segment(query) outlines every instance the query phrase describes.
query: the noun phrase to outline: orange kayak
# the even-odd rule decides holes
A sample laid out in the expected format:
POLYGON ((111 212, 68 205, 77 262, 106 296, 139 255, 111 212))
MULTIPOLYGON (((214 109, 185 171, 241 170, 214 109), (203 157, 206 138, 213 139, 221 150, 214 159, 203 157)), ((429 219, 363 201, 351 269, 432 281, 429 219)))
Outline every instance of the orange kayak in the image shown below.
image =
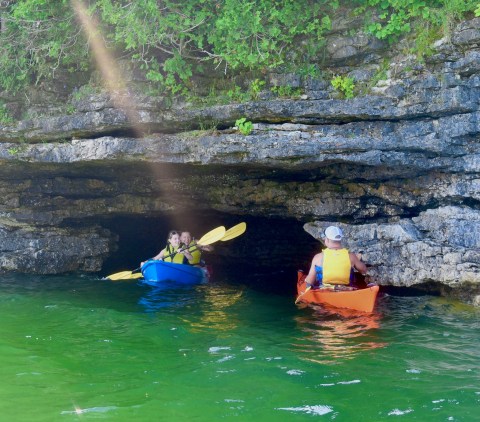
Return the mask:
POLYGON ((299 270, 298 275, 297 284, 298 302, 310 303, 328 305, 339 308, 344 308, 366 312, 371 312, 373 311, 377 295, 380 287, 376 285, 362 289, 345 291, 338 291, 326 289, 311 289, 306 292, 307 287, 305 281, 306 274, 299 270))

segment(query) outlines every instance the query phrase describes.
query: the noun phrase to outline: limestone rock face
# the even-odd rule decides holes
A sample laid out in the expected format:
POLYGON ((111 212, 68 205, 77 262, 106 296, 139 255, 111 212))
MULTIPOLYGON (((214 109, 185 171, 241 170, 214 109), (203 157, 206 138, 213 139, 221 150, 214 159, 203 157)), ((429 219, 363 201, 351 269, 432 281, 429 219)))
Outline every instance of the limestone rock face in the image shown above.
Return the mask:
MULTIPOLYGON (((480 43, 479 38, 480 18, 459 23, 450 40, 438 40, 432 47, 432 54, 423 63, 404 53, 406 46, 389 46, 350 28, 345 19, 337 19, 327 39, 326 56, 320 61, 332 74, 346 75, 356 80, 356 97, 348 99, 333 89, 330 78, 277 73, 264 76, 271 85, 301 89, 302 93, 292 98, 282 98, 267 90, 250 102, 198 107, 183 100, 144 95, 138 87, 141 78, 133 78, 126 93, 96 92, 72 101, 72 96, 50 93, 43 108, 40 94, 30 96, 35 103, 17 123, 0 127, 0 271, 55 273, 79 270, 97 272, 118 247, 133 240, 122 240, 117 222, 130 220, 132 226, 147 218, 175 221, 175 215, 220 215, 224 218, 275 219, 305 224, 305 230, 316 238, 330 222, 344 227, 348 247, 363 254, 372 279, 380 284, 404 287, 437 284, 445 294, 454 294, 471 303, 476 303, 480 282, 480 43), (243 116, 254 123, 253 131, 245 137, 233 125, 243 116), (69 113, 60 111, 69 100, 69 113)), ((312 256, 292 236, 285 242, 285 233, 270 226, 263 237, 260 230, 238 250, 237 259, 276 266, 306 264, 312 256)), ((5 103, 19 109, 17 98, 5 103)))
POLYGON ((90 272, 100 270, 103 261, 113 248, 115 237, 109 232, 98 227, 85 230, 61 229, 57 227, 42 228, 7 220, 2 218, 0 230, 0 268, 4 271, 18 271, 27 273, 46 274, 51 274, 75 271, 83 271, 90 272))

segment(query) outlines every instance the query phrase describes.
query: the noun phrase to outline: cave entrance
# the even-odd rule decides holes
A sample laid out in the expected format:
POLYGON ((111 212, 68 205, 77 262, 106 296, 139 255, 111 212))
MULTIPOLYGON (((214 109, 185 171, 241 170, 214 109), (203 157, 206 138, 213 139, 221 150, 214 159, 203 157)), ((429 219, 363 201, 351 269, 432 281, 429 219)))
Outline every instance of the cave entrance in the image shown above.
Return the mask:
POLYGON ((300 268, 307 270, 312 256, 319 251, 320 243, 303 230, 303 223, 290 219, 233 216, 219 213, 199 213, 194 216, 175 214, 175 218, 170 214, 150 216, 118 216, 103 219, 98 223, 118 236, 118 247, 104 263, 101 271, 102 275, 138 268, 140 262, 154 256, 165 246, 167 234, 171 230, 190 230, 195 237, 199 238, 212 229, 224 225, 227 229, 243 221, 247 222, 247 230, 243 235, 229 241, 214 243, 214 252, 204 253, 205 260, 212 266, 216 278, 222 278, 268 290, 274 285, 277 292, 295 293, 296 271, 300 268), (171 221, 183 221, 182 227, 172 226, 171 221))

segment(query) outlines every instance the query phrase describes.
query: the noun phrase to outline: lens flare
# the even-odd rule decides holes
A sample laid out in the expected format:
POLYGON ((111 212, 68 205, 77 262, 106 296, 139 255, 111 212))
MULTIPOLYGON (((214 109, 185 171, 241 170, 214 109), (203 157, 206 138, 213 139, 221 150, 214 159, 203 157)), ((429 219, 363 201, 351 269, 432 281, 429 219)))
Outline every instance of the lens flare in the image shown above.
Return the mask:
MULTIPOLYGON (((129 92, 128 85, 119 65, 105 44, 99 21, 90 13, 82 0, 71 0, 71 4, 77 19, 82 28, 92 53, 93 58, 102 77, 103 84, 110 96, 114 107, 122 112, 125 116, 126 122, 136 138, 141 138, 145 132, 144 127, 141 121, 138 104, 135 103, 134 96, 129 92)), ((149 165, 154 185, 158 190, 159 197, 171 199, 169 189, 162 185, 162 181, 171 180, 171 175, 169 170, 164 166, 156 165, 157 166, 149 165)), ((186 227, 173 216, 170 223, 173 224, 170 228, 175 227, 186 227)), ((164 199, 159 199, 154 204, 160 204, 160 209, 163 205, 164 199)))
POLYGON ((114 106, 125 114, 127 121, 137 136, 141 134, 138 110, 134 102, 128 92, 127 85, 118 65, 116 61, 105 45, 100 29, 100 26, 95 17, 90 14, 82 0, 71 0, 72 7, 88 41, 89 45, 98 68, 102 76, 102 80, 105 88, 110 95, 114 106))

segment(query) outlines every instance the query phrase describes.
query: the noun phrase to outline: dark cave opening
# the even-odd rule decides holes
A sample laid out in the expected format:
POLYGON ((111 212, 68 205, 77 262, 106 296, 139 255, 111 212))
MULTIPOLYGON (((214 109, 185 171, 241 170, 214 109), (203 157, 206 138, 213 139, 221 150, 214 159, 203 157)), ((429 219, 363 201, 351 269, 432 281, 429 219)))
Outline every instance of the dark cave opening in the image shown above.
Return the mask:
POLYGON ((259 290, 272 291, 272 285, 276 294, 296 294, 296 274, 298 269, 308 270, 311 258, 320 250, 320 243, 303 230, 303 223, 295 220, 262 217, 238 216, 212 212, 186 215, 178 214, 164 214, 152 216, 117 216, 96 221, 118 236, 118 247, 105 262, 101 270, 102 276, 126 270, 135 270, 140 266, 140 262, 154 256, 165 246, 167 234, 171 229, 180 230, 189 230, 197 239, 214 228, 223 225, 227 229, 243 221, 247 222, 247 230, 243 235, 225 242, 215 242, 213 251, 202 256, 213 269, 213 280, 226 280, 233 283, 240 283, 259 290), (181 222, 179 226, 171 221, 181 222))

